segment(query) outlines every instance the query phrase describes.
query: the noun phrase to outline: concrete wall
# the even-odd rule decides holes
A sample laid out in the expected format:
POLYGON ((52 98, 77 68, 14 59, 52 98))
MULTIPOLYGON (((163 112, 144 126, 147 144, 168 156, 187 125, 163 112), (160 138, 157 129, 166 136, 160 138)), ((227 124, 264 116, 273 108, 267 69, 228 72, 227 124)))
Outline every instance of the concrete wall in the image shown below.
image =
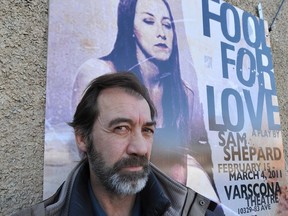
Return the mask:
MULTIPOLYGON (((42 198, 44 134, 45 93, 46 75, 48 18, 48 0, 2 0, 0 8, 0 215, 8 215, 23 207, 28 206, 41 200, 42 198)), ((285 2, 275 22, 271 32, 271 40, 275 72, 282 125, 282 135, 285 148, 286 162, 288 155, 288 96, 287 92, 288 86, 288 75, 286 71, 288 67, 288 60, 287 56, 288 50, 288 2, 285 2)), ((277 11, 281 1, 261 0, 265 18, 270 24, 277 11)), ((236 0, 229 0, 228 2, 257 16, 256 8, 259 1, 255 0, 240 1, 236 0)))

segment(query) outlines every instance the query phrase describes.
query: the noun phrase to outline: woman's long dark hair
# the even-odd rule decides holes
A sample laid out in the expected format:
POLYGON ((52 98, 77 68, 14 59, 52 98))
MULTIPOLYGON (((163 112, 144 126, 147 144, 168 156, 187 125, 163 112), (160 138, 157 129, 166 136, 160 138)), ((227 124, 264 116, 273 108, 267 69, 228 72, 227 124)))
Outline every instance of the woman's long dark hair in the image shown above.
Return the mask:
MULTIPOLYGON (((163 94, 162 103, 164 115, 164 125, 165 127, 177 129, 177 131, 187 136, 188 108, 188 100, 184 88, 180 73, 179 58, 175 26, 170 8, 167 2, 163 0, 169 13, 172 24, 173 38, 172 53, 168 60, 164 62, 153 60, 159 68, 160 74, 158 78, 163 85, 163 94)), ((113 49, 110 54, 101 58, 103 60, 109 60, 114 64, 116 71, 128 71, 133 72, 143 83, 143 79, 140 70, 139 62, 137 61, 136 52, 136 39, 133 35, 134 31, 134 22, 137 0, 120 0, 118 7, 118 19, 117 23, 118 29, 117 37, 113 49)))

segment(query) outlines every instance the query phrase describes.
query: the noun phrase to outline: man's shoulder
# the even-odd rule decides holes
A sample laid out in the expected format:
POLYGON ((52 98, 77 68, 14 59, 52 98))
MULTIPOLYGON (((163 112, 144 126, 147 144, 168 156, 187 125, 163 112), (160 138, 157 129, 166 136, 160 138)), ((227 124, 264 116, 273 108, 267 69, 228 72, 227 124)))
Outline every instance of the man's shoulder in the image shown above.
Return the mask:
POLYGON ((82 160, 71 172, 68 176, 66 180, 57 190, 53 195, 46 199, 45 200, 33 205, 33 206, 23 209, 16 213, 11 216, 38 216, 51 215, 55 216, 60 215, 62 211, 67 211, 67 203, 66 201, 70 199, 71 193, 68 192, 71 191, 72 186, 75 179, 78 174, 83 172, 83 170, 87 170, 88 165, 87 160, 82 160))
POLYGON ((181 215, 185 216, 194 215, 213 215, 213 211, 217 208, 218 204, 208 198, 181 184, 177 182, 170 178, 161 171, 155 166, 151 163, 151 169, 153 173, 156 177, 168 199, 170 200, 172 209, 177 209, 178 212, 181 208, 181 215))
POLYGON ((62 188, 62 185, 61 185, 54 195, 53 195, 47 199, 31 206, 32 207, 25 208, 14 214, 11 216, 44 216, 46 215, 46 211, 45 210, 47 205, 49 205, 55 202, 58 198, 60 192, 62 188))
POLYGON ((163 190, 168 194, 173 193, 173 195, 178 196, 176 195, 182 196, 186 196, 186 195, 188 192, 188 188, 172 179, 165 174, 158 168, 153 164, 151 162, 151 169, 153 173, 156 177, 160 184, 163 190))

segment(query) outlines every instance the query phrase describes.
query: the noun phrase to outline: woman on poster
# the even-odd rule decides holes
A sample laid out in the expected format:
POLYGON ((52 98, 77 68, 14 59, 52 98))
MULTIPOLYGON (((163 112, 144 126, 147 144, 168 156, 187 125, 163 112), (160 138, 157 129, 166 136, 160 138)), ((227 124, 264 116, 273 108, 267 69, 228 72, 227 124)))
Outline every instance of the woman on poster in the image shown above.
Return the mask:
POLYGON ((200 103, 195 103, 195 94, 181 78, 177 41, 177 37, 173 17, 168 3, 164 0, 120 0, 118 7, 118 31, 113 50, 107 55, 99 59, 89 59, 80 67, 75 80, 73 92, 73 104, 77 104, 84 89, 92 79, 105 73, 112 72, 130 71, 135 74, 143 83, 147 87, 151 97, 158 111, 157 119, 157 129, 155 134, 154 143, 151 160, 157 166, 174 179, 189 186, 197 191, 205 193, 210 190, 208 197, 214 199, 218 199, 215 185, 213 179, 212 168, 211 151, 204 125, 202 109, 200 103), (196 177, 201 180, 201 185, 193 185, 196 177))

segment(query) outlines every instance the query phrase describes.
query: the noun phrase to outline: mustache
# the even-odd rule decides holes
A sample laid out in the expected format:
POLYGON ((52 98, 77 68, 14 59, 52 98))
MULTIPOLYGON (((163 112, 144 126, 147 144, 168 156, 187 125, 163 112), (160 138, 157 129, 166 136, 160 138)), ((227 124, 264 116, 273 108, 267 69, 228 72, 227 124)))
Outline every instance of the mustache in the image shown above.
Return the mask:
POLYGON ((124 168, 135 166, 142 166, 145 170, 148 167, 149 163, 148 158, 145 156, 130 156, 126 158, 124 158, 115 163, 113 167, 114 172, 117 172, 124 168))

